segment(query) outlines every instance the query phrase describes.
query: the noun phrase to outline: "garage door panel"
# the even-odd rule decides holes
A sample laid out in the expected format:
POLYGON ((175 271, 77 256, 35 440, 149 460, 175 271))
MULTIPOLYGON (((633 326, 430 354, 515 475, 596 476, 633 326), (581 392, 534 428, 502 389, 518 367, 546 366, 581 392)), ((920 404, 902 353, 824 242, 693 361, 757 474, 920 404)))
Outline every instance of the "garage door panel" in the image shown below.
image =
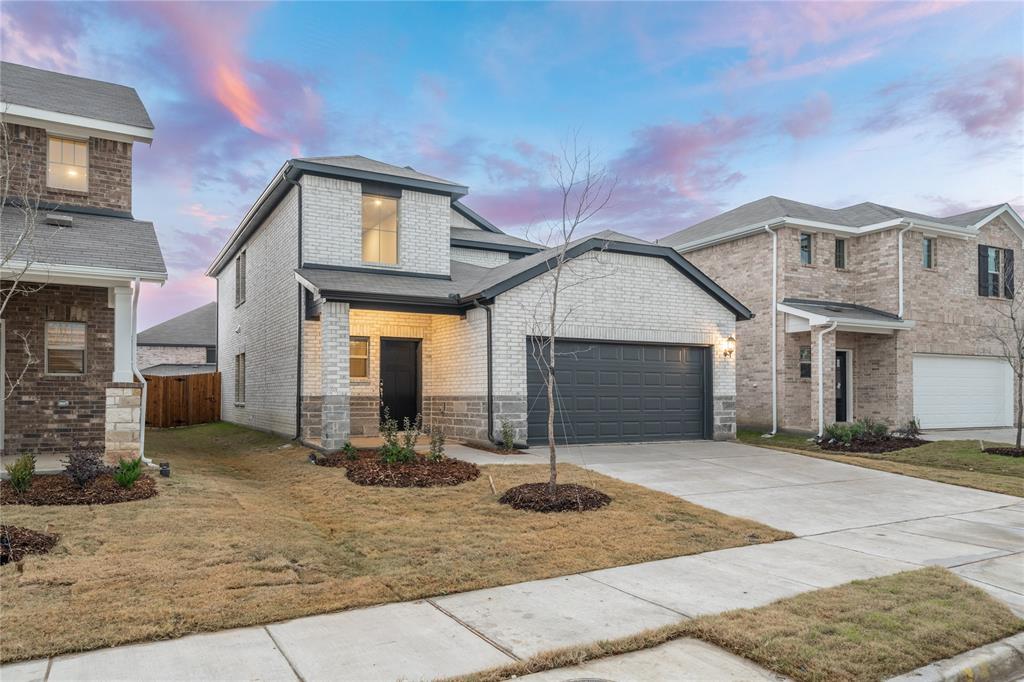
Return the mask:
POLYGON ((913 379, 914 413, 921 423, 922 428, 958 428, 1011 426, 1012 422, 1012 374, 1008 363, 1000 358, 973 356, 955 356, 916 354, 913 358, 913 379))
MULTIPOLYGON (((706 437, 705 366, 706 348, 695 347, 560 341, 556 345, 558 360, 556 435, 559 442, 613 442, 647 440, 671 440, 706 437)), ((529 442, 539 444, 546 442, 547 401, 542 372, 532 351, 528 348, 529 442)))

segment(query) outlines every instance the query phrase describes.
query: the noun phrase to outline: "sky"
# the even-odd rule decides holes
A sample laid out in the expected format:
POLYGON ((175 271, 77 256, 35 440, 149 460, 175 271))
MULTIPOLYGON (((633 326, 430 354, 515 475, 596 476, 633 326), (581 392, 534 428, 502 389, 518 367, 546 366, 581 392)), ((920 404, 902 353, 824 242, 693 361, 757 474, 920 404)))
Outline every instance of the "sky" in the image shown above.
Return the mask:
POLYGON ((140 329, 214 299, 214 284, 203 272, 281 163, 292 157, 360 154, 469 185, 465 203, 511 234, 533 233, 559 211, 550 161, 571 134, 588 146, 616 181, 611 203, 586 229, 614 229, 652 240, 759 197, 775 195, 834 208, 868 200, 940 217, 1004 202, 1024 210, 1024 3, 951 2, 483 3, 206 3, 202 2, 26 3, 5 0, 0 6, 0 54, 4 60, 135 86, 156 126, 153 144, 134 146, 134 216, 155 222, 169 271, 168 283, 143 290, 140 329))

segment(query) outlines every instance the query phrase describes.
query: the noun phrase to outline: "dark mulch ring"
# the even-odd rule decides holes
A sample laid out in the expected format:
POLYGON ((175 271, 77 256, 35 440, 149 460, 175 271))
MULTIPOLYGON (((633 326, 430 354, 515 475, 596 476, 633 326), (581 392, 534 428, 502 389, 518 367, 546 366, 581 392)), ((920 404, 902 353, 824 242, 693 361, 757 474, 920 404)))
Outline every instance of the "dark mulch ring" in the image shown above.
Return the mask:
POLYGON ((1024 457, 1024 449, 1019 450, 1013 447, 991 447, 989 448, 984 448, 982 452, 1012 457, 1024 457))
POLYGON ((612 501, 611 497, 595 489, 575 484, 557 484, 554 498, 550 495, 547 483, 528 483, 511 488, 502 495, 498 502, 509 505, 516 509, 544 512, 587 511, 604 507, 612 501))
POLYGON ((453 486, 477 479, 481 473, 476 464, 452 458, 446 458, 434 461, 418 455, 416 462, 389 464, 382 462, 377 451, 370 449, 357 451, 354 458, 339 453, 318 457, 317 464, 324 466, 346 468, 346 478, 357 484, 367 486, 398 487, 420 487, 453 486))
POLYGON ((48 552, 58 543, 59 535, 33 530, 27 528, 9 525, 0 525, 0 565, 19 561, 25 556, 31 554, 44 554, 48 552))
POLYGON ((822 440, 817 444, 823 450, 855 453, 885 453, 925 445, 928 441, 912 438, 886 437, 874 439, 858 439, 849 444, 838 441, 822 440))
POLYGON ((141 476, 131 488, 124 488, 117 484, 112 474, 105 472, 81 488, 66 475, 60 474, 34 476, 28 490, 19 494, 7 480, 0 482, 0 504, 23 504, 35 506, 54 505, 79 505, 112 504, 146 499, 156 495, 158 491, 155 480, 147 475, 141 476))
POLYGON ((499 446, 491 443, 487 443, 476 441, 468 441, 460 443, 463 446, 491 453, 504 455, 517 454, 527 454, 522 450, 513 448, 512 450, 506 450, 499 446))

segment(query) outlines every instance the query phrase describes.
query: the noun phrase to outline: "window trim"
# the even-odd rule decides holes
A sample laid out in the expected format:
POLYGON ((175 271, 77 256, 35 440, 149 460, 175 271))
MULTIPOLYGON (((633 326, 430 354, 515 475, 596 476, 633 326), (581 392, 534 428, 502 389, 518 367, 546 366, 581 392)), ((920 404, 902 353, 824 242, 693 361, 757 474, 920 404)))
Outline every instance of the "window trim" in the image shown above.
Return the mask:
POLYGON ((235 305, 236 309, 246 301, 247 260, 247 250, 243 249, 235 258, 235 305))
POLYGON ((848 240, 844 238, 835 238, 834 263, 835 268, 839 270, 847 270, 847 246, 848 240), (842 264, 840 264, 840 252, 842 256, 842 264))
POLYGON ((88 328, 87 323, 71 321, 51 320, 46 320, 44 328, 44 375, 52 377, 84 377, 88 372, 88 328), (62 325, 80 325, 83 330, 82 363, 82 372, 50 372, 49 367, 49 358, 50 342, 48 333, 50 326, 55 324, 62 325))
POLYGON ((812 375, 812 371, 813 363, 811 346, 798 346, 798 379, 810 379, 812 375), (803 353, 805 349, 807 352, 807 359, 805 363, 803 357, 803 353), (803 372, 803 369, 806 364, 807 370, 807 375, 805 376, 803 372))
MULTIPOLYGON (((47 133, 46 140, 46 188, 62 192, 69 192, 85 196, 89 194, 90 174, 90 161, 89 138, 79 138, 69 135, 53 134, 47 133), (83 144, 85 148, 85 189, 59 187, 61 186, 51 184, 50 169, 50 140, 57 140, 66 141, 78 144, 83 144)), ((62 164, 60 165, 77 165, 75 164, 62 164)))
MULTIPOLYGON (((401 246, 400 242, 401 224, 401 197, 391 196, 381 193, 365 191, 361 194, 360 207, 360 255, 361 263, 381 267, 399 267, 401 263, 401 246), (363 255, 365 248, 365 239, 368 231, 364 225, 363 202, 368 197, 395 202, 395 258, 394 262, 379 260, 366 260, 363 255)), ((380 228, 375 228, 371 231, 381 232, 380 228)), ((380 247, 378 241, 378 256, 380 253, 380 247)))
POLYGON ((934 237, 924 236, 922 239, 922 267, 926 270, 932 271, 936 269, 937 265, 937 239, 934 237))
POLYGON ((807 232, 800 232, 798 238, 799 254, 801 266, 810 266, 814 265, 814 237, 813 233, 807 232), (804 261, 804 253, 805 253, 803 244, 805 236, 807 239, 807 262, 804 261))
POLYGON ((371 354, 371 341, 369 336, 349 336, 349 369, 350 379, 361 380, 369 380, 371 372, 370 360, 371 354), (351 371, 351 362, 353 358, 360 359, 365 359, 366 363, 366 375, 358 376, 353 375, 351 371), (354 341, 366 342, 366 352, 365 356, 359 356, 353 355, 352 350, 354 341))
POLYGON ((245 352, 235 353, 234 360, 234 405, 237 407, 244 407, 246 399, 246 363, 245 352))

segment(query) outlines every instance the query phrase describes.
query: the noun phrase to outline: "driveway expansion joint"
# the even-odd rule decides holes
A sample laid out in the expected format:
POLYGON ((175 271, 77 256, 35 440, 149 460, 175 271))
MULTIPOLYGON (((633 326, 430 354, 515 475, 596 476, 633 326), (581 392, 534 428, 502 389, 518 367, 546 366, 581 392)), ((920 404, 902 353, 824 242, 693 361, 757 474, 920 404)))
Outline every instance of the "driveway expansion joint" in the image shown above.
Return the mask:
POLYGON ((274 646, 288 664, 296 678, 300 682, 306 682, 304 678, 299 671, 280 643, 276 639, 267 625, 261 626, 272 642, 274 646))

